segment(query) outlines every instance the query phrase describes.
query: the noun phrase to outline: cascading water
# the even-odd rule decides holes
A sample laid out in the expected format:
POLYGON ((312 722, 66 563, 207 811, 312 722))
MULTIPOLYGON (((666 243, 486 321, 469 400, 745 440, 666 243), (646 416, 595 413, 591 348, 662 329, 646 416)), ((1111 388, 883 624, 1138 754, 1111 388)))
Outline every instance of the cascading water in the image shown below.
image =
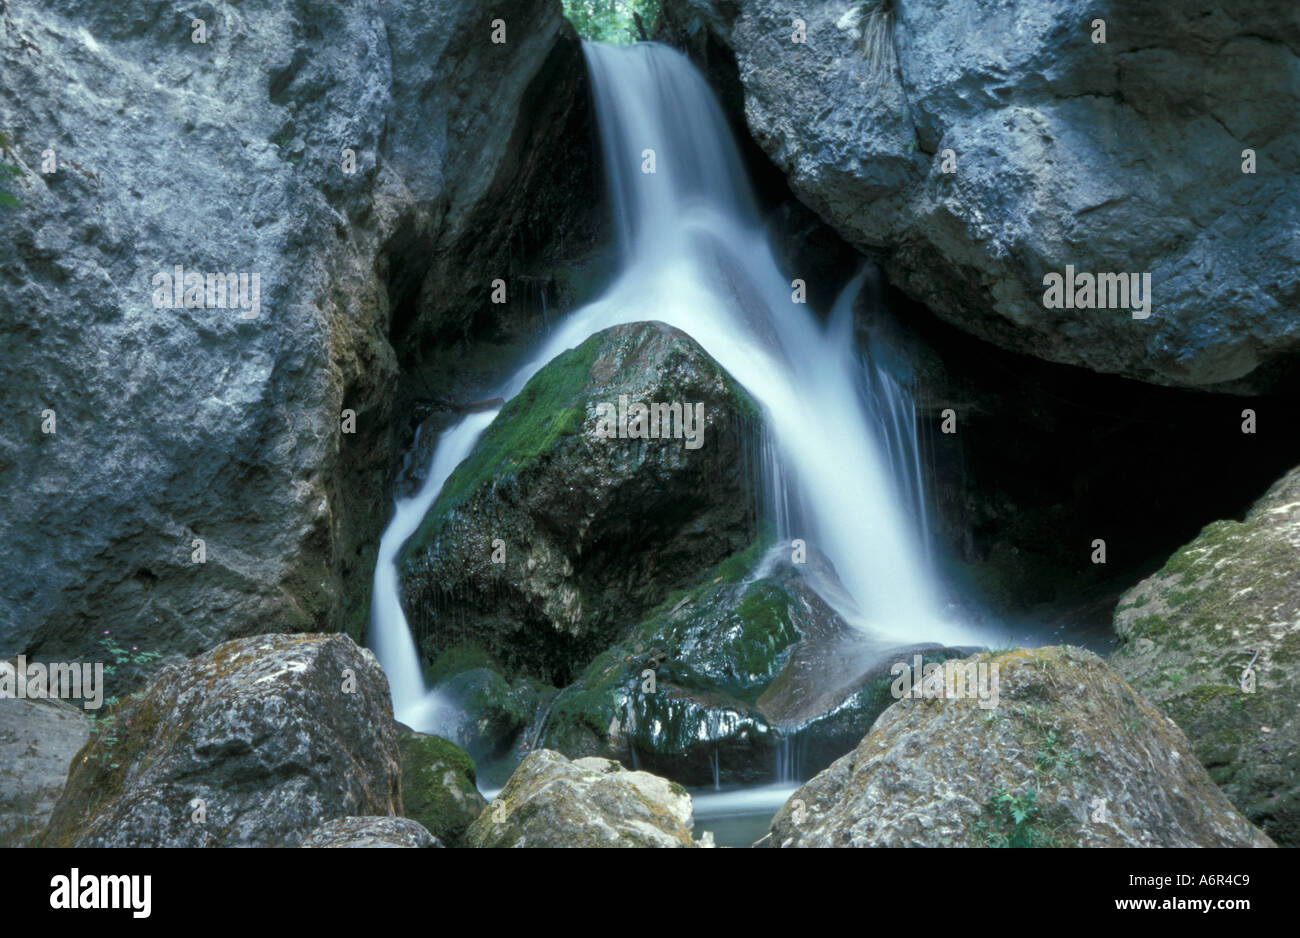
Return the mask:
MULTIPOLYGON (((824 584, 824 596, 845 618, 882 643, 979 643, 970 629, 943 617, 944 592, 928 564, 918 517, 925 503, 900 443, 914 423, 909 398, 894 378, 865 368, 855 350, 851 305, 864 276, 857 277, 837 303, 826 327, 792 297, 791 283, 780 271, 763 228, 736 148, 710 87, 683 56, 662 44, 642 43, 623 48, 585 43, 621 257, 620 275, 606 293, 556 326, 534 358, 509 380, 499 395, 508 400, 551 359, 605 328, 624 323, 658 319, 689 333, 762 405, 773 450, 766 455, 772 488, 768 498, 781 538, 802 537, 831 561, 843 589, 824 584)), ((398 718, 418 728, 436 729, 440 702, 424 688, 413 641, 398 599, 395 556, 493 415, 480 412, 446 431, 438 441, 433 465, 418 495, 400 503, 382 539, 375 577, 371 633, 376 653, 389 674, 398 718)))

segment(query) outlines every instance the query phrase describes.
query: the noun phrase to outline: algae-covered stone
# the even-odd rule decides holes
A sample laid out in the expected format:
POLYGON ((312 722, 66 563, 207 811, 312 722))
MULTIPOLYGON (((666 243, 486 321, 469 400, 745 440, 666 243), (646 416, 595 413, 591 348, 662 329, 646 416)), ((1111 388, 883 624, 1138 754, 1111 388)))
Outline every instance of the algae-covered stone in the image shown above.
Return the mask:
POLYGON ((584 758, 572 761, 551 750, 539 750, 526 757, 489 808, 471 825, 467 840, 470 847, 699 847, 692 839, 693 813, 690 796, 681 786, 646 772, 628 771, 615 761, 597 758, 584 758))
POLYGON ((888 708, 857 747, 797 791, 772 820, 771 846, 1272 846, 1272 841, 1239 814, 1197 761, 1185 736, 1172 722, 1132 690, 1103 660, 1083 649, 1061 646, 981 655, 948 665, 985 665, 989 690, 996 665, 997 693, 983 700, 970 696, 903 698, 888 708))
POLYGON ((429 682, 454 705, 448 709, 450 715, 440 727, 440 732, 465 750, 479 765, 508 757, 528 727, 555 696, 556 690, 526 675, 507 677, 500 666, 481 649, 471 644, 463 644, 444 651, 426 672, 429 682))
POLYGON ((377 817, 347 817, 327 822, 308 835, 299 846, 305 848, 435 848, 444 846, 429 831, 415 821, 406 818, 377 817))
POLYGON ((400 558, 404 604, 425 653, 431 657, 457 642, 474 641, 511 672, 526 672, 558 686, 569 682, 627 623, 754 539, 756 501, 751 473, 758 420, 752 400, 688 335, 661 323, 639 323, 606 329, 548 364, 501 410, 466 460, 453 472, 400 558), (670 438, 612 438, 600 434, 604 406, 639 404, 680 405, 670 438), (683 426, 702 406, 703 428, 683 426))
POLYGON ((889 665, 921 653, 927 662, 960 654, 934 645, 899 648, 869 642, 833 610, 782 550, 764 560, 757 545, 719 566, 701 585, 669 600, 625 636, 619 644, 598 656, 574 684, 560 692, 545 719, 540 744, 571 756, 611 757, 691 785, 768 782, 775 776, 817 771, 854 746, 890 701, 889 665))
POLYGON ((96 732, 74 759, 66 787, 40 840, 44 846, 293 846, 324 821, 347 816, 398 815, 401 808, 399 755, 387 680, 374 655, 343 635, 267 635, 231 641, 183 664, 166 666, 147 689, 124 700, 99 722, 96 732))
POLYGON ((399 724, 398 735, 402 767, 401 787, 405 816, 420 823, 442 842, 449 846, 461 846, 468 827, 483 810, 486 803, 476 786, 476 773, 474 763, 467 753, 449 741, 439 737, 419 733, 399 724))
POLYGON ((1114 621, 1120 641, 1110 663, 1133 687, 1160 707, 1187 735, 1200 759, 1237 808, 1281 845, 1300 846, 1300 629, 1300 472, 1297 468, 1273 486, 1240 522, 1225 520, 1208 525, 1197 538, 1174 554, 1162 569, 1122 597, 1114 621))

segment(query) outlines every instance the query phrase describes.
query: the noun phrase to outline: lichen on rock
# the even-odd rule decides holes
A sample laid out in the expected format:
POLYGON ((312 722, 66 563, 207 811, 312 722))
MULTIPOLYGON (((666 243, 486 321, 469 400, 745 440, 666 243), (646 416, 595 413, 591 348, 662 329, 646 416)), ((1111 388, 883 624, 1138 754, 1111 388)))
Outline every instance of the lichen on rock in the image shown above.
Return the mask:
POLYGON ((1163 568, 1122 596, 1113 621, 1120 642, 1110 659, 1117 672, 1175 721, 1191 741, 1197 756, 1240 811, 1282 845, 1300 845, 1300 582, 1300 468, 1278 481, 1250 510, 1242 521, 1224 520, 1207 525, 1199 536, 1172 555, 1163 568))
POLYGON ((969 661, 999 668, 997 706, 969 697, 898 700, 884 712, 856 748, 811 780, 787 801, 771 824, 771 846, 1271 846, 1273 842, 1238 813, 1195 758, 1187 740, 1177 726, 1136 693, 1099 657, 1082 649, 1062 646, 977 655, 969 661))

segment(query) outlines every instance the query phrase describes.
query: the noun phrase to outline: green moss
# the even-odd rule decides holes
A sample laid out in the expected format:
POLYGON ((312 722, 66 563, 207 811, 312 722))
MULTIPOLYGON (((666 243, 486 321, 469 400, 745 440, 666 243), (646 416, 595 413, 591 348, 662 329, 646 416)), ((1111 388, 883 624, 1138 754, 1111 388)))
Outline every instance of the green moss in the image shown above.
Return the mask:
POLYGON ((500 670, 491 656, 482 646, 472 642, 467 642, 452 647, 442 652, 434 662, 425 671, 426 681, 431 685, 436 685, 464 672, 480 668, 500 670))
POLYGON ((1217 521, 1206 526, 1194 540, 1172 555, 1160 572, 1161 576, 1180 576, 1187 573, 1198 564, 1209 557, 1219 545, 1243 526, 1236 521, 1217 521))
POLYGON ((466 830, 483 809, 484 803, 475 786, 476 774, 474 762, 468 754, 449 741, 435 736, 403 732, 399 736, 402 764, 402 794, 405 816, 419 822, 448 846, 458 846, 463 842, 466 830))
POLYGON ((1133 635, 1138 636, 1152 638, 1168 633, 1172 629, 1172 624, 1166 617, 1156 614, 1152 614, 1140 618, 1133 623, 1133 635))
POLYGON ((603 336, 597 334, 576 348, 563 353, 541 370, 503 407, 466 459, 451 473, 435 503, 403 550, 403 558, 433 541, 449 515, 462 505, 478 487, 490 479, 516 475, 531 466, 561 438, 579 432, 586 418, 586 411, 580 398, 600 349, 603 336))

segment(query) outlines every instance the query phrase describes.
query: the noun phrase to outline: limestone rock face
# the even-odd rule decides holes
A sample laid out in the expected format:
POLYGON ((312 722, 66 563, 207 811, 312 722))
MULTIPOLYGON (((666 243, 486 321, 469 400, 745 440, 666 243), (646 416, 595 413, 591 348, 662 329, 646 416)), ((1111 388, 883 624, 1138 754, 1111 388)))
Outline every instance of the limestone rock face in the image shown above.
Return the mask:
POLYGON ((90 732, 87 717, 81 709, 55 700, 0 699, 0 847, 21 847, 44 828, 67 780, 69 764, 85 743, 90 732))
POLYGON ((345 817, 401 815, 400 760, 387 680, 373 655, 343 635, 264 635, 228 642, 182 665, 166 667, 147 689, 123 700, 73 762, 67 785, 40 840, 45 846, 293 846, 323 822, 345 817))
POLYGON ((1114 619, 1120 643, 1111 656, 1111 665, 1138 691, 1158 706, 1186 733, 1198 757, 1239 810, 1284 847, 1300 844, 1300 589, 1300 470, 1296 469, 1280 480, 1255 504, 1243 521, 1216 521, 1170 558, 1163 568, 1122 597, 1114 619))
POLYGON ((1284 375, 1300 344, 1300 243, 1293 237, 1300 211, 1300 193, 1291 182, 1300 164, 1298 64, 1300 25, 1289 0, 1255 0, 1210 8, 1195 0, 1083 9, 1068 0, 886 0, 831 0, 793 10, 777 0, 664 0, 671 34, 701 55, 730 50, 743 88, 744 117, 755 140, 787 178, 795 194, 856 246, 881 256, 891 280, 954 325, 1006 348, 1056 361, 1170 386, 1265 389, 1284 375), (1045 309, 1043 277, 1067 267, 1090 273, 1149 272, 1152 288, 1150 317, 1135 320, 1128 309, 1045 309), (794 17, 804 22, 806 42, 794 42, 794 17), (1095 42, 1095 18, 1105 20, 1105 42, 1095 42), (1256 171, 1242 171, 1250 149, 1256 171))
POLYGON ((625 324, 602 331, 547 365, 500 411, 464 462, 453 472, 399 560, 404 606, 424 652, 431 657, 457 642, 475 642, 508 669, 529 672, 557 686, 566 684, 635 617, 752 541, 755 531, 754 448, 758 420, 753 400, 689 336, 662 323, 625 324), (702 407, 703 429, 693 445, 685 436, 654 439, 601 437, 603 404, 617 409, 622 404, 681 404, 695 418, 702 407))
POLYGON ((539 750, 525 757, 495 801, 469 828, 468 845, 474 847, 692 847, 702 845, 692 841, 693 815, 690 796, 681 786, 645 772, 628 771, 612 760, 585 758, 572 761, 550 750, 539 750))
POLYGON ((1096 655, 1077 648, 1061 646, 978 656, 965 661, 999 667, 996 706, 984 707, 976 697, 902 698, 885 711, 856 749, 799 789, 772 820, 772 847, 857 846, 1272 846, 1273 842, 1239 814, 1196 759, 1186 738, 1173 723, 1137 694, 1096 655))
POLYGON ((99 629, 153 651, 194 654, 248 633, 342 629, 362 635, 376 541, 389 512, 390 420, 398 363, 392 341, 458 329, 488 306, 483 270, 509 271, 507 229, 545 229, 532 215, 552 209, 546 198, 530 196, 555 167, 532 143, 549 136, 583 87, 580 47, 557 2, 458 0, 267 0, 190 9, 166 0, 13 0, 0 9, 0 128, 8 142, 2 158, 22 171, 6 184, 20 206, 5 210, 0 255, 0 377, 8 416, 0 453, 0 652, 56 659, 86 655, 99 629), (449 306, 421 293, 411 259, 431 257, 449 306), (165 283, 179 268, 204 284, 177 308, 165 283), (222 297, 217 274, 245 275, 245 305, 235 301, 238 275, 222 297), (490 22, 498 16, 510 23, 509 43, 492 44, 490 22), (482 304, 463 300, 481 286, 482 304))
POLYGON ((348 817, 327 822, 306 837, 299 846, 306 848, 434 848, 444 846, 418 823, 408 818, 386 817, 348 817))

